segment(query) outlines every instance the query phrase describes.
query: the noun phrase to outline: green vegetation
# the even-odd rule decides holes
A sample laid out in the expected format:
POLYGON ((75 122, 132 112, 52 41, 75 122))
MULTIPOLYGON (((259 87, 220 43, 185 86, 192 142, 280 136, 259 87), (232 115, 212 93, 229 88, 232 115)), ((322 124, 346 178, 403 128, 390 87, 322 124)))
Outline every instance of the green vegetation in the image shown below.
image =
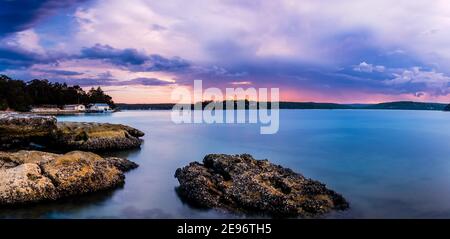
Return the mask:
POLYGON ((440 110, 440 111, 444 110, 447 105, 448 104, 434 103, 415 102, 409 101, 400 101, 398 102, 390 102, 371 105, 364 107, 366 109, 382 109, 403 110, 440 110))
MULTIPOLYGON (((79 85, 69 86, 64 83, 52 83, 47 80, 39 80, 37 79, 27 82, 19 80, 14 80, 4 75, 0 75, 0 110, 5 110, 28 111, 32 106, 53 105, 60 107, 67 104, 82 104, 87 105, 93 103, 105 103, 110 105, 110 107, 125 110, 171 110, 174 105, 170 103, 152 104, 114 104, 111 97, 105 93, 100 87, 96 88, 91 88, 87 93, 79 85)), ((391 102, 376 104, 346 104, 326 103, 304 102, 279 102, 279 109, 379 109, 402 110, 439 110, 450 111, 450 105, 438 103, 429 103, 406 101, 401 101, 397 102, 391 102)), ((238 103, 243 103, 247 110, 252 102, 246 100, 244 101, 236 101, 230 102, 237 108, 238 103)), ((202 110, 207 104, 211 103, 211 101, 201 102, 202 110)), ((185 106, 194 108, 195 104, 188 104, 185 106)), ((222 102, 224 109, 229 101, 222 102)), ((271 108, 270 101, 267 107, 271 108)), ((257 104, 258 109, 261 106, 257 104)))
POLYGON ((87 105, 93 103, 108 103, 112 108, 116 107, 111 97, 104 93, 100 87, 96 88, 91 88, 87 93, 79 85, 69 86, 64 83, 52 83, 47 80, 39 80, 37 79, 27 82, 19 80, 14 80, 4 75, 0 75, 0 110, 5 110, 9 109, 19 111, 28 111, 32 106, 49 105, 54 105, 60 107, 67 104, 82 104, 87 105))
POLYGON ((450 104, 448 105, 444 108, 444 111, 450 111, 450 104))
POLYGON ((304 102, 280 102, 279 105, 280 109, 351 109, 355 108, 349 105, 332 103, 324 103, 304 102))

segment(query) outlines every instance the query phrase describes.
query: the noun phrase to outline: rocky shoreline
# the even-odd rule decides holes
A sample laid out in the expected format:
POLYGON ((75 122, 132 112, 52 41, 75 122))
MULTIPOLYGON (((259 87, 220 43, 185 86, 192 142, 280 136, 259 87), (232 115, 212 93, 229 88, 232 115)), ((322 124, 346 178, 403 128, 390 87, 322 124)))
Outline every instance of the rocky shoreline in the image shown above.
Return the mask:
MULTIPOLYGON (((0 113, 0 206, 33 203, 58 199, 111 189, 124 184, 125 172, 139 166, 127 159, 112 157, 102 157, 92 152, 120 150, 140 147, 144 133, 134 128, 119 124, 71 122, 58 122, 54 116, 41 116, 30 114, 8 113, 0 113), (60 154, 25 149, 32 144, 39 144, 46 150, 57 149, 60 154)), ((242 213, 261 213, 276 217, 313 217, 327 213, 333 210, 346 210, 349 206, 348 202, 339 194, 317 181, 309 179, 289 169, 273 164, 266 160, 256 160, 249 154, 235 155, 211 154, 204 157, 203 163, 194 162, 176 170, 175 175, 181 185, 176 189, 181 198, 198 206, 242 213)))
POLYGON ((140 137, 144 137, 144 133, 134 128, 127 126, 118 124, 98 123, 62 122, 57 122, 56 118, 52 116, 42 116, 31 114, 5 113, 0 114, 0 150, 19 148, 25 147, 32 143, 38 144, 51 149, 51 148, 69 150, 102 151, 120 150, 138 148, 142 143, 140 137))
POLYGON ((71 122, 58 122, 54 116, 41 116, 32 114, 4 113, 0 115, 0 150, 8 150, 8 152, 0 151, 0 205, 8 205, 25 204, 46 201, 111 189, 124 184, 124 172, 138 167, 137 164, 126 159, 114 157, 102 157, 94 153, 85 151, 107 151, 127 149, 140 147, 142 141, 140 137, 144 136, 143 132, 128 126, 117 124, 85 123, 71 122), (46 152, 20 149, 28 148, 32 144, 37 144, 46 149, 68 153, 58 154, 46 152), (66 152, 72 150, 82 150, 66 152))
POLYGON ((98 123, 61 122, 57 122, 57 128, 52 135, 52 144, 70 149, 93 151, 102 151, 121 150, 134 148, 138 148, 142 143, 140 137, 144 136, 144 133, 134 128, 127 126, 118 124, 98 123))
POLYGON ((270 216, 283 217, 299 216, 304 217, 312 217, 327 213, 333 210, 346 210, 349 206, 348 202, 339 194, 329 189, 323 184, 317 181, 309 179, 289 169, 271 163, 267 160, 256 160, 249 154, 236 155, 210 154, 203 159, 203 164, 196 162, 191 163, 187 166, 177 169, 175 175, 180 184, 178 191, 180 196, 189 202, 202 207, 221 209, 232 212, 255 213, 269 214, 270 216))
POLYGON ((131 162, 125 159, 113 158, 103 158, 96 154, 88 152, 74 151, 64 154, 56 154, 38 151, 19 151, 14 153, 4 152, 0 152, 0 205, 8 205, 25 204, 58 199, 71 196, 80 195, 110 189, 124 184, 124 172, 137 167, 137 164, 131 162))
POLYGON ((7 149, 24 147, 28 145, 33 142, 38 142, 49 141, 53 132, 56 130, 56 118, 52 117, 38 116, 30 114, 8 113, 0 113, 0 149, 7 149))

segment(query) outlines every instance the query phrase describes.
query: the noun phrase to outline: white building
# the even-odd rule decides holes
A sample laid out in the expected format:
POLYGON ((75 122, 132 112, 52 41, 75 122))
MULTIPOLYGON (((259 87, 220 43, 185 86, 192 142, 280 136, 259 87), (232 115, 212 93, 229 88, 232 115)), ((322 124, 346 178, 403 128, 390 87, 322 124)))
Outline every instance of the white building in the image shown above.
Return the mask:
POLYGON ((72 105, 65 105, 63 109, 69 111, 86 111, 86 107, 84 105, 80 104, 76 104, 72 105))
POLYGON ((110 106, 108 104, 100 103, 95 103, 97 104, 92 104, 89 108, 90 111, 101 112, 110 112, 111 110, 110 106))

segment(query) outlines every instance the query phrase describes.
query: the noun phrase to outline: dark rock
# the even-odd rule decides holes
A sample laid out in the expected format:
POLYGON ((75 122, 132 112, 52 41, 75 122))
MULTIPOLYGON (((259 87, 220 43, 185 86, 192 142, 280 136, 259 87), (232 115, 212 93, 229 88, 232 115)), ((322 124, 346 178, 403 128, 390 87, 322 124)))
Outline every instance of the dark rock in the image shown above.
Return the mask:
POLYGON ((129 171, 138 167, 139 165, 134 162, 131 161, 126 159, 115 157, 108 157, 104 159, 106 160, 121 171, 125 172, 129 171))
POLYGON ((307 178, 286 168, 272 164, 266 160, 256 160, 249 154, 237 155, 209 154, 203 160, 203 164, 194 162, 183 168, 177 169, 175 175, 180 184, 177 192, 186 200, 197 205, 212 208, 218 208, 238 212, 257 212, 277 216, 315 216, 326 213, 332 210, 344 210, 350 206, 341 195, 327 188, 324 184, 307 178))
MULTIPOLYGON (((124 175, 122 169, 115 166, 110 159, 103 158, 93 153, 79 151, 75 151, 62 155, 36 151, 20 151, 15 153, 0 152, 0 205, 5 205, 20 204, 50 200, 54 200, 65 197, 84 194, 97 191, 110 189, 124 184, 124 175)), ((120 162, 120 165, 133 165, 128 160, 122 159, 114 159, 115 162, 120 162)))
POLYGON ((53 135, 53 144, 64 148, 76 150, 95 151, 120 150, 140 147, 142 140, 138 137, 143 137, 144 133, 131 127, 118 124, 98 123, 89 123, 67 122, 59 122, 57 125, 57 129, 53 135))
POLYGON ((113 150, 119 150, 137 148, 143 143, 140 137, 144 136, 143 132, 129 126, 119 124, 95 123, 57 122, 55 117, 51 116, 40 116, 31 114, 13 113, 0 113, 0 149, 7 149, 16 148, 45 147, 56 148, 63 151, 68 150, 102 151, 113 150))
POLYGON ((56 128, 56 118, 49 116, 38 116, 31 114, 5 113, 0 113, 0 149, 6 149, 25 146, 32 142, 36 142, 47 141, 49 137, 53 132, 56 128))

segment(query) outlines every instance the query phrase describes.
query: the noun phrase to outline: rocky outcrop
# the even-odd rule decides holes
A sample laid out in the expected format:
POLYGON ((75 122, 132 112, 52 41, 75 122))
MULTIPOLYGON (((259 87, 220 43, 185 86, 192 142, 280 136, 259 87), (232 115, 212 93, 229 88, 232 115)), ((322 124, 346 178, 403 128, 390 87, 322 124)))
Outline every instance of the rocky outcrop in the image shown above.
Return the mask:
POLYGON ((56 148, 60 150, 76 150, 95 151, 118 150, 134 148, 140 147, 142 141, 140 137, 144 136, 144 133, 134 128, 127 126, 118 124, 96 123, 57 122, 55 117, 49 116, 39 116, 31 114, 11 113, 0 113, 0 149, 22 148, 27 146, 31 143, 36 143, 49 148, 56 148))
POLYGON ((118 124, 98 123, 89 123, 67 122, 57 122, 57 129, 53 135, 53 141, 55 145, 70 149, 92 151, 115 150, 119 150, 140 147, 142 140, 138 137, 143 137, 144 133, 134 128, 127 126, 118 124))
POLYGON ((57 191, 55 186, 48 177, 43 176, 41 169, 37 164, 27 163, 12 168, 0 170, 0 205, 6 205, 30 202, 34 202, 53 199, 57 199, 57 191))
POLYGON ((63 155, 36 151, 21 151, 14 153, 0 152, 0 205, 5 205, 20 204, 59 199, 60 198, 114 188, 124 183, 124 169, 131 169, 130 165, 138 166, 125 159, 109 158, 103 158, 96 154, 87 152, 77 151, 70 152, 63 155))
POLYGON ((2 113, 0 116, 0 149, 5 149, 17 147, 25 146, 32 142, 39 142, 48 140, 50 136, 56 128, 56 118, 48 116, 38 116, 30 114, 8 113, 2 113))
POLYGON ((114 166, 120 170, 125 172, 136 168, 139 166, 134 162, 130 161, 126 159, 115 157, 109 157, 105 159, 107 160, 114 166))
MULTIPOLYGON (((0 205, 19 204, 58 199, 64 197, 83 194, 113 188, 124 183, 124 172, 137 167, 138 165, 128 160, 114 157, 103 158, 96 154, 87 152, 77 151, 70 152, 62 155, 38 151, 22 151, 12 153, 0 151, 0 205)), ((49 148, 56 147, 59 151, 74 150, 85 150, 92 151, 125 149, 139 147, 142 142, 139 138, 145 134, 140 131, 128 126, 113 124, 87 123, 57 123, 56 118, 49 116, 39 116, 31 114, 7 113, 0 113, 0 149, 6 149, 27 147, 31 143, 37 143, 49 148)))
POLYGON ((203 164, 196 162, 191 163, 186 167, 177 169, 175 175, 180 184, 177 191, 181 197, 191 203, 208 208, 218 208, 238 212, 254 212, 268 214, 274 216, 315 216, 326 213, 332 210, 343 210, 350 206, 341 195, 327 188, 324 184, 307 178, 286 168, 272 164, 266 160, 256 160, 249 154, 235 155, 212 154, 206 156, 203 160, 203 164))

